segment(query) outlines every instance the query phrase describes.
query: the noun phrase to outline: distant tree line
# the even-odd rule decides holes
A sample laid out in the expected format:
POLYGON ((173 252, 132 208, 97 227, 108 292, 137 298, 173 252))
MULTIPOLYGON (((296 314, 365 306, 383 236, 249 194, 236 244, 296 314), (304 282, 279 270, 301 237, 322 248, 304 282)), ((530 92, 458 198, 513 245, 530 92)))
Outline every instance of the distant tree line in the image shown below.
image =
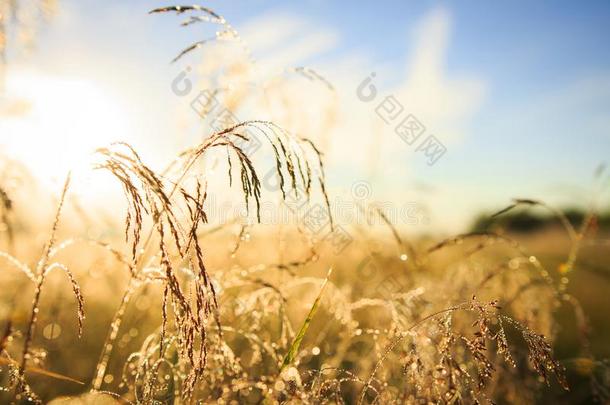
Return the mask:
MULTIPOLYGON (((509 232, 524 233, 534 232, 558 226, 562 226, 558 217, 544 213, 540 213, 530 210, 519 210, 521 211, 510 212, 494 218, 488 214, 481 214, 474 219, 471 231, 477 232, 489 230, 499 227, 509 232)), ((571 222, 574 227, 578 228, 583 222, 587 213, 579 209, 569 209, 564 211, 566 218, 571 222)), ((600 230, 610 230, 610 211, 597 214, 592 222, 592 226, 600 230)))

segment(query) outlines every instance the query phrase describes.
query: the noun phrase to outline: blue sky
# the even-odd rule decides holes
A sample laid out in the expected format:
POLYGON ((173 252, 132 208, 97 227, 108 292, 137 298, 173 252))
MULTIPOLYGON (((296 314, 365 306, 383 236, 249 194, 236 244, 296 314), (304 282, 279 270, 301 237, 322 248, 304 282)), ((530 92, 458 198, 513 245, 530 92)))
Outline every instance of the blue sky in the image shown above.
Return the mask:
MULTIPOLYGON (((380 198, 415 198, 412 193, 392 197, 388 190, 395 184, 409 188, 421 183, 439 193, 424 198, 450 200, 435 207, 438 212, 452 210, 473 214, 479 209, 494 209, 515 196, 539 197, 564 206, 587 203, 586 191, 595 168, 610 157, 610 3, 601 1, 581 3, 571 1, 543 2, 510 1, 502 2, 361 1, 345 2, 317 0, 293 2, 253 0, 211 1, 205 4, 226 17, 242 34, 247 42, 263 30, 267 36, 274 36, 274 21, 278 22, 276 43, 258 53, 254 45, 256 59, 273 59, 295 43, 291 63, 310 66, 324 73, 348 102, 354 104, 353 90, 370 71, 379 72, 379 87, 416 110, 420 107, 428 129, 447 144, 448 153, 431 168, 386 129, 382 136, 392 139, 378 153, 376 175, 361 169, 365 160, 349 157, 343 147, 328 153, 338 159, 331 181, 349 188, 350 175, 373 182, 380 198), (413 73, 418 66, 434 68, 433 95, 427 98, 426 85, 418 86, 416 81, 427 76, 413 73), (303 25, 289 36, 279 22, 286 18, 303 25), (317 42, 312 51, 298 55, 308 41, 317 42), (426 49, 438 44, 439 51, 428 56, 426 49)), ((20 62, 52 73, 90 75, 116 93, 124 92, 125 105, 133 105, 134 94, 159 103, 142 102, 129 113, 162 150, 175 124, 161 112, 176 108, 178 101, 168 97, 168 85, 178 68, 167 63, 179 49, 203 36, 200 29, 180 30, 177 19, 167 16, 147 16, 146 10, 169 3, 153 1, 83 1, 60 1, 60 15, 42 32, 35 54, 19 58, 20 62)), ((368 135, 363 134, 353 142, 364 141, 364 155, 372 153, 366 145, 368 135)))

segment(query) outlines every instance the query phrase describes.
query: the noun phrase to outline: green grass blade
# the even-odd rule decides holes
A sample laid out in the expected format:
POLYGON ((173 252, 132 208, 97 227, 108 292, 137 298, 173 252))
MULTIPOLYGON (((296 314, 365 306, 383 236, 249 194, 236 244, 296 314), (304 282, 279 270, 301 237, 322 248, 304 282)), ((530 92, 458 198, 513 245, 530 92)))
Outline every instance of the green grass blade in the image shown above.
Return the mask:
POLYGON ((289 350, 284 358, 282 365, 280 369, 280 373, 288 366, 293 362, 299 350, 300 345, 309 327, 312 320, 316 313, 318 308, 324 291, 330 276, 332 272, 332 268, 330 268, 320 290, 320 291, 309 312, 298 333, 294 339, 291 345, 289 350))

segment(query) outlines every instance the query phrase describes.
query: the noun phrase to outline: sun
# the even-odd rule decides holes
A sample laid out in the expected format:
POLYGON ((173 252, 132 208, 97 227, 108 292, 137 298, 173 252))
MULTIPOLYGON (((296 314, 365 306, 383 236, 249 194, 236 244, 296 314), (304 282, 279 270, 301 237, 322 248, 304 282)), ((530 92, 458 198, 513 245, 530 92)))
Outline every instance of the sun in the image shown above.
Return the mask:
POLYGON ((127 113, 123 110, 117 97, 95 82, 89 79, 14 72, 7 76, 5 94, 0 96, 0 143, 5 150, 1 151, 11 158, 26 162, 30 171, 43 182, 51 181, 55 183, 70 171, 76 176, 85 175, 91 170, 93 159, 92 152, 98 147, 106 145, 112 141, 129 139, 130 121, 127 113))

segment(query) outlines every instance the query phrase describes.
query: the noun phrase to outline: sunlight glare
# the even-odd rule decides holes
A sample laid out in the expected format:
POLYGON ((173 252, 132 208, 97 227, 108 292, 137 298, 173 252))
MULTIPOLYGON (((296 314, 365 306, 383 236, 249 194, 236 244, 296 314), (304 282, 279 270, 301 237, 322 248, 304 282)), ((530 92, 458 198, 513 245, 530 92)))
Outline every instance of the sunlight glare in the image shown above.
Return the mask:
POLYGON ((118 140, 127 140, 130 132, 128 115, 121 109, 117 98, 93 81, 85 79, 60 77, 29 73, 15 73, 8 76, 5 100, 0 100, 0 134, 7 149, 2 151, 12 158, 28 162, 28 169, 43 182, 54 182, 61 181, 71 169, 75 177, 90 176, 93 159, 92 152, 97 148, 118 140))

